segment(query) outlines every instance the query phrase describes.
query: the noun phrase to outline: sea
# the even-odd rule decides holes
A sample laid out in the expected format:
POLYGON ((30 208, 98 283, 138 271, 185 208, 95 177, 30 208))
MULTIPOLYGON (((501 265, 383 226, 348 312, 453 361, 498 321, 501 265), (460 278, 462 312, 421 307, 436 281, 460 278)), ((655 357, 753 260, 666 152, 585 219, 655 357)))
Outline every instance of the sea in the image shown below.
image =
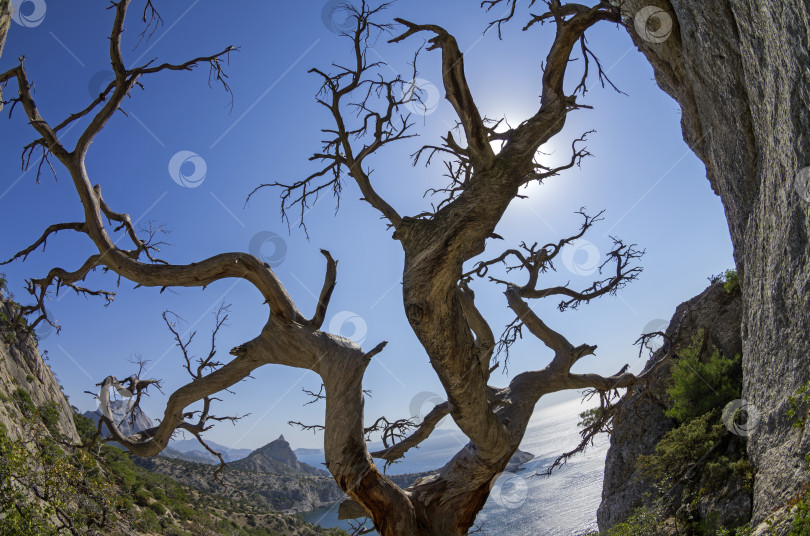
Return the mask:
MULTIPOLYGON (((577 446, 580 438, 577 425, 580 413, 593 405, 574 400, 536 411, 530 422, 520 449, 533 454, 534 458, 515 473, 504 473, 495 481, 489 500, 476 519, 477 534, 489 536, 577 536, 596 529, 596 511, 600 503, 605 459, 609 444, 608 435, 600 434, 590 448, 574 457, 565 465, 554 470, 551 476, 537 476, 545 471, 561 453, 569 451, 577 446)), ((416 473, 442 467, 465 443, 463 434, 450 423, 440 428, 419 448, 411 451, 402 462, 389 467, 388 474, 416 473)), ((305 513, 306 520, 324 527, 350 528, 346 521, 338 521, 336 505, 305 513)), ((319 467, 324 461, 322 453, 308 452, 298 456, 301 461, 319 467)))

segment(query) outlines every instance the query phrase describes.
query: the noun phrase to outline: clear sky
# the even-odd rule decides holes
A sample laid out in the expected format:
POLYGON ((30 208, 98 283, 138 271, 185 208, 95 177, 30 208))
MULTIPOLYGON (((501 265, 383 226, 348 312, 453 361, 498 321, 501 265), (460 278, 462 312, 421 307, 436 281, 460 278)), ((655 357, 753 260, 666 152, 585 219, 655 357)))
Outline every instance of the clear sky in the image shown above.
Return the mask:
MULTIPOLYGON (((364 382, 373 395, 366 405, 366 418, 409 416, 411 401, 422 392, 443 392, 404 316, 401 297, 402 250, 373 209, 362 202, 356 185, 346 181, 338 213, 334 199, 325 197, 305 215, 309 239, 293 218, 291 230, 280 218, 278 191, 265 190, 245 205, 247 194, 260 183, 293 180, 315 170, 307 158, 320 147, 320 129, 330 125, 315 97, 320 82, 308 69, 346 61, 350 45, 333 31, 342 23, 325 2, 161 2, 156 3, 165 22, 148 43, 137 45, 142 2, 134 2, 126 27, 124 55, 129 65, 154 59, 176 63, 238 45, 226 69, 235 99, 208 81, 208 68, 149 76, 95 142, 88 157, 88 171, 114 210, 129 213, 135 221, 163 223, 170 232, 162 257, 180 264, 223 252, 252 250, 268 259, 305 315, 313 313, 324 274, 323 247, 338 260, 338 281, 325 326, 361 341, 366 350, 386 339, 390 345, 371 364, 364 382)), ((593 276, 583 276, 617 236, 646 250, 643 275, 619 294, 561 314, 552 302, 531 304, 547 323, 577 343, 597 344, 597 353, 576 367, 611 375, 628 362, 637 371, 642 365, 633 342, 649 323, 670 318, 676 306, 707 287, 707 277, 733 266, 731 245, 722 207, 705 177, 705 169, 681 139, 679 107, 654 84, 652 70, 621 28, 603 23, 589 32, 589 43, 625 96, 592 82, 583 102, 595 108, 570 113, 565 130, 543 148, 548 162, 566 160, 571 140, 594 128, 587 145, 593 155, 578 168, 527 189, 528 199, 515 200, 496 231, 505 241, 489 241, 486 259, 522 242, 551 242, 578 231, 580 207, 607 212, 582 245, 546 281, 588 287, 593 276)), ((83 410, 96 408, 89 391, 109 373, 122 377, 133 372, 128 360, 137 354, 149 360, 149 376, 163 378, 165 396, 156 392, 143 406, 151 417, 160 417, 166 396, 188 380, 160 314, 168 308, 185 319, 182 330, 196 329, 202 354, 219 302, 232 303, 230 319, 218 342, 224 360, 230 348, 255 337, 268 315, 259 294, 246 282, 227 280, 201 289, 137 289, 123 280, 113 305, 63 292, 48 304, 62 333, 44 332, 41 344, 72 403, 83 410)), ((108 38, 113 15, 104 2, 26 1, 11 29, 0 65, 5 72, 23 55, 41 112, 53 125, 86 106, 110 80, 108 38)), ((492 16, 477 8, 477 2, 402 0, 382 15, 444 25, 458 39, 473 94, 485 115, 517 124, 538 109, 540 68, 554 29, 546 25, 522 33, 523 19, 505 26, 503 40, 483 30, 492 16)), ((37 136, 18 109, 9 120, 6 108, 0 120, 0 254, 5 260, 31 243, 52 223, 81 220, 82 209, 65 170, 56 165, 57 181, 46 171, 37 185, 34 171, 20 171, 20 150, 37 136)), ((296 447, 319 447, 319 436, 287 426, 289 419, 320 424, 324 406, 309 405, 301 387, 317 391, 320 381, 313 372, 268 365, 224 395, 217 413, 252 413, 236 425, 218 424, 207 437, 232 447, 255 448, 283 434, 296 447)), ((419 143, 435 143, 454 121, 452 108, 439 90, 440 52, 422 52, 418 65, 432 109, 415 117, 421 137, 388 149, 373 158, 377 190, 403 215, 418 215, 440 199, 422 196, 428 188, 446 185, 441 166, 411 168, 408 156, 419 143)), ((93 251, 89 239, 66 234, 50 239, 46 250, 33 253, 26 262, 0 267, 17 299, 29 302, 23 279, 43 276, 53 265, 75 270, 93 251)), ((494 373, 492 383, 503 386, 516 372, 544 367, 551 354, 535 341, 525 340, 514 348, 507 375, 494 373)), ((501 288, 476 280, 476 302, 498 334, 511 317, 501 288)), ((409 73, 408 62, 423 41, 419 36, 393 46, 380 38, 368 54, 388 64, 389 73, 409 73)), ((111 289, 117 282, 110 274, 93 273, 87 285, 111 289)), ((63 137, 71 145, 87 122, 81 122, 63 137)), ((578 396, 570 392, 540 400, 545 405, 578 396)), ((579 62, 573 62, 568 80, 579 76, 579 62)), ((13 82, 6 90, 6 98, 17 90, 13 82)))

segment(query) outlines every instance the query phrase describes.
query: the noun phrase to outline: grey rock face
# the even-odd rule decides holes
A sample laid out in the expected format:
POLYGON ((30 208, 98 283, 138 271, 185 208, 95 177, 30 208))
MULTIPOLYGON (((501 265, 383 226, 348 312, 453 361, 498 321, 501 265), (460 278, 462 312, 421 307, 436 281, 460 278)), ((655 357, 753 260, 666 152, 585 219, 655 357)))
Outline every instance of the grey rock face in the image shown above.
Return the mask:
MULTIPOLYGON (((664 365, 650 382, 649 389, 643 385, 628 392, 622 409, 614 418, 610 449, 607 454, 602 499, 597 515, 600 531, 626 520, 634 509, 642 505, 647 494, 653 492, 653 482, 641 476, 636 469, 636 461, 639 456, 651 454, 664 434, 673 428, 675 423, 664 414, 667 388, 670 375, 670 365, 664 365)), ((672 338, 676 349, 690 345, 693 338, 701 331, 723 355, 732 356, 741 354, 742 343, 739 330, 742 308, 740 292, 727 293, 720 282, 707 288, 704 292, 679 306, 666 330, 667 336, 673 336, 680 326, 679 336, 672 338)), ((658 349, 648 362, 645 370, 663 356, 663 349, 658 349)), ((727 510, 728 505, 711 504, 715 510, 727 510)), ((750 513, 750 495, 747 508, 750 513)))
POLYGON ((810 379, 810 212, 810 190, 804 170, 810 165, 810 6, 806 0, 632 0, 625 3, 632 37, 653 66, 658 84, 681 104, 684 138, 706 165, 712 188, 722 198, 743 283, 743 341, 744 397, 762 413, 762 422, 749 439, 748 452, 757 469, 753 522, 759 522, 773 509, 784 505, 809 478, 802 459, 810 444, 810 437, 792 429, 785 415, 787 397, 810 379), (635 33, 633 18, 649 3, 661 7, 673 20, 671 35, 658 44, 635 33))
MULTIPOLYGON (((0 393, 9 398, 16 389, 21 388, 29 393, 34 405, 39 406, 51 402, 56 403, 59 410, 58 430, 67 440, 76 443, 79 439, 73 420, 73 412, 61 390, 60 386, 53 373, 40 354, 35 336, 29 335, 17 335, 12 343, 8 344, 0 337, 0 393)), ((21 424, 21 417, 16 410, 14 403, 0 403, 0 422, 6 426, 9 436, 15 439, 22 433, 21 424)), ((12 316, 11 306, 0 293, 0 310, 7 318, 12 316)))

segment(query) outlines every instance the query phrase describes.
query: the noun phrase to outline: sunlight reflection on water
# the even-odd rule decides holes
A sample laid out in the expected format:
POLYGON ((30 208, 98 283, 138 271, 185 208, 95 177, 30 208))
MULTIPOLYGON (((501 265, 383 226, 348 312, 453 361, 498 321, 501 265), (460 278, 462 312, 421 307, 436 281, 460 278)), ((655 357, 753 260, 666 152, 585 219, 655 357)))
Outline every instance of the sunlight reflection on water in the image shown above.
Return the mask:
MULTIPOLYGON (((610 440, 606 435, 599 436, 593 446, 553 473, 551 477, 531 476, 547 467, 561 453, 572 449, 579 440, 577 425, 580 412, 587 408, 577 400, 537 411, 530 424, 520 448, 535 455, 534 459, 524 465, 518 475, 519 502, 491 497, 477 519, 482 529, 479 534, 490 536, 570 536, 596 529, 596 510, 600 502, 605 458, 610 440)), ((443 465, 462 445, 459 432, 444 431, 425 444, 413 454, 388 472, 396 474, 425 471, 443 465)), ((306 519, 322 526, 347 528, 346 524, 337 520, 337 506, 303 514, 306 519)), ((321 455, 301 455, 300 460, 317 466, 324 461, 321 455)), ((504 487, 504 494, 511 492, 504 487)))

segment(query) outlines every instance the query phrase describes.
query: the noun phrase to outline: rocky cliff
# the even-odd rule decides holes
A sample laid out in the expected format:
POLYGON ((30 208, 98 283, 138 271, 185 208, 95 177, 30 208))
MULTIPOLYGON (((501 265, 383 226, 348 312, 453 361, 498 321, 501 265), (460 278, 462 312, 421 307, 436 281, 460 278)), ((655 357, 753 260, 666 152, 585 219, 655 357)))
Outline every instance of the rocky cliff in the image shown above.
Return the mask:
MULTIPOLYGON (((40 354, 35 336, 20 330, 10 330, 7 320, 13 318, 16 313, 14 303, 4 297, 0 289, 0 333, 2 337, 0 344, 0 394, 7 398, 13 397, 14 391, 21 390, 28 393, 34 406, 41 407, 47 404, 56 408, 56 428, 69 441, 78 443, 79 439, 72 417, 73 412, 55 376, 40 354)), ((21 433, 19 410, 15 404, 0 404, 0 423, 5 425, 8 435, 13 439, 19 438, 21 433)))
POLYGON ((300 473, 314 476, 329 477, 329 473, 324 470, 316 468, 304 463, 300 462, 282 434, 279 438, 257 449, 244 458, 227 464, 229 468, 244 471, 251 471, 276 474, 293 474, 300 473))
MULTIPOLYGON (((108 534, 112 536, 147 536, 157 534, 193 534, 203 536, 217 536, 235 533, 234 527, 241 527, 239 534, 302 536, 337 535, 343 532, 312 526, 297 517, 273 511, 295 504, 320 506, 344 497, 333 480, 323 477, 314 484, 305 479, 318 479, 308 475, 258 479, 250 474, 240 489, 229 488, 230 494, 224 497, 219 486, 208 493, 199 486, 188 488, 174 480, 150 473, 133 465, 127 454, 117 448, 105 447, 91 456, 70 445, 80 443, 73 413, 54 375, 39 353, 36 338, 21 325, 16 330, 10 321, 19 306, 4 297, 0 278, 0 451, 0 534, 108 534), (245 490, 252 495, 279 495, 279 500, 243 501, 245 490), (48 505, 59 505, 58 516, 48 505)), ((76 416, 86 439, 95 430, 90 422, 76 416)), ((213 467, 205 464, 199 474, 210 480, 213 467)), ((132 424, 137 428, 150 424, 146 415, 132 424)))
POLYGON ((744 378, 743 396, 757 407, 764 419, 749 439, 748 452, 757 469, 754 498, 754 522, 762 520, 772 509, 783 506, 809 480, 803 459, 810 446, 810 436, 793 428, 786 417, 787 397, 810 379, 810 313, 810 189, 806 170, 810 163, 810 4, 805 0, 627 0, 624 4, 632 37, 653 66, 658 84, 681 104, 684 139, 706 165, 708 179, 724 204, 743 289, 742 333, 744 378))
MULTIPOLYGON (((670 366, 666 365, 659 370, 649 385, 635 388, 628 391, 621 409, 614 418, 610 449, 607 454, 602 499, 597 515, 600 531, 627 520, 634 509, 644 504, 646 495, 653 493, 655 483, 644 477, 638 469, 636 463, 639 456, 651 454, 664 434, 676 425, 664 413, 666 406, 666 392, 670 376, 670 366)), ((715 283, 699 295, 678 307, 666 331, 676 349, 690 345, 694 337, 701 333, 724 355, 732 356, 741 354, 742 344, 739 329, 742 307, 739 289, 727 293, 722 283, 715 283)), ((750 513, 750 494, 742 498, 740 511, 729 512, 729 518, 747 517, 750 513)), ((662 358, 664 351, 662 347, 654 353, 644 370, 662 358)), ((719 509, 725 509, 727 505, 719 505, 719 509)))

